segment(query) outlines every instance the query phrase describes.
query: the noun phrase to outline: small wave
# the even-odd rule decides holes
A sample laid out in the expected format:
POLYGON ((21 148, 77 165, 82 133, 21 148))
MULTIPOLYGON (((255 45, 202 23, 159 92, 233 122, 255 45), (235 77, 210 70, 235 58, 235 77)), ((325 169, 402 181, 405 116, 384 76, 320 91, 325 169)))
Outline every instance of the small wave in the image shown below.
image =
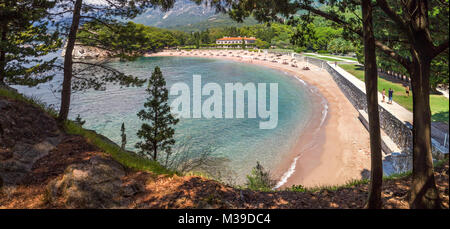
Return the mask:
POLYGON ((294 77, 298 80, 302 83, 302 84, 306 86, 307 85, 306 82, 301 79, 297 77, 294 77))
POLYGON ((323 124, 327 116, 328 110, 328 104, 325 103, 322 111, 322 118, 320 123, 320 127, 319 125, 320 128, 323 124))
POLYGON ((307 84, 305 81, 297 77, 295 77, 296 79, 300 81, 303 85, 308 86, 310 92, 314 94, 319 94, 320 97, 322 97, 322 106, 323 104, 322 116, 319 128, 322 126, 327 116, 328 112, 328 105, 326 99, 321 96, 317 89, 317 88, 307 84))
POLYGON ((295 171, 297 160, 302 156, 300 155, 296 157, 295 157, 292 164, 291 165, 287 172, 285 172, 280 180, 273 189, 273 190, 277 189, 286 183, 288 179, 295 171))
MULTIPOLYGON (((297 79, 304 85, 309 87, 310 92, 314 94, 318 94, 322 97, 322 101, 321 104, 323 105, 321 121, 319 126, 316 130, 315 132, 319 131, 326 119, 328 112, 328 108, 327 100, 323 97, 320 94, 316 88, 307 84, 306 82, 301 79, 297 77, 294 77, 297 79)), ((296 157, 295 157, 288 171, 286 171, 278 182, 273 189, 274 191, 282 186, 283 186, 292 175, 295 171, 296 167, 296 164, 298 160, 303 154, 300 155, 296 157)))

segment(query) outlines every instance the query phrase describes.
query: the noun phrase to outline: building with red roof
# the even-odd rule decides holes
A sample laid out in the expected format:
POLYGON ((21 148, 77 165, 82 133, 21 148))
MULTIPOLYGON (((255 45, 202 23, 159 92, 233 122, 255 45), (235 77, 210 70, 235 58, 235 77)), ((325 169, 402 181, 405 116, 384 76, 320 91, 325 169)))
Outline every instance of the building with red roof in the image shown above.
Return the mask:
POLYGON ((244 41, 247 45, 251 46, 255 45, 256 41, 256 38, 254 37, 242 37, 238 36, 240 37, 224 37, 216 40, 216 44, 219 45, 227 46, 230 45, 235 45, 242 44, 244 41))

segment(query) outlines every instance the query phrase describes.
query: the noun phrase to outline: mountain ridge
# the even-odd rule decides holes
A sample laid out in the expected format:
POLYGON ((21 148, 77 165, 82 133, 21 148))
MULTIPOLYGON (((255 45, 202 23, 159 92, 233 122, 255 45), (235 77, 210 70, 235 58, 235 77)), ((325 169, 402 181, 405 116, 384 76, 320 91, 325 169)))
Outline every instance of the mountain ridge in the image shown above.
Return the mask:
POLYGON ((258 24, 256 20, 252 18, 247 19, 243 23, 239 23, 233 20, 226 14, 216 12, 215 8, 201 4, 199 5, 189 0, 178 0, 170 10, 164 12, 159 9, 149 9, 132 20, 137 23, 155 27, 178 30, 188 32, 199 31, 214 27, 234 26, 238 27, 242 26, 258 24))

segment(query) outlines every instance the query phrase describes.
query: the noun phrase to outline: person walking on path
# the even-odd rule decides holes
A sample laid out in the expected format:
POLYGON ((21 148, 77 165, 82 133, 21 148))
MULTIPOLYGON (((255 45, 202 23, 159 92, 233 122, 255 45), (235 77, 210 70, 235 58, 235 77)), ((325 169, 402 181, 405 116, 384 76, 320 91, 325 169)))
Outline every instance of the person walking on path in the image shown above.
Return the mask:
POLYGON ((385 90, 383 87, 382 94, 382 102, 385 102, 385 90))
POLYGON ((406 88, 405 88, 407 96, 409 97, 409 94, 410 90, 409 85, 406 85, 406 88))
POLYGON ((387 103, 392 104, 393 98, 393 93, 394 91, 390 88, 388 92, 389 100, 389 102, 387 103))

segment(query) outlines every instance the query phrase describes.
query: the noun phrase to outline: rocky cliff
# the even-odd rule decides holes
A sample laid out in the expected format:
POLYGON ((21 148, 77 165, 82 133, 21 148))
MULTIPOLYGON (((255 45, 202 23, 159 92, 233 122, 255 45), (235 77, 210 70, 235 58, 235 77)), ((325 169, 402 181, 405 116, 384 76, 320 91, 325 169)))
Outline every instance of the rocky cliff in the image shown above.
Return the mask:
POLYGON ((18 184, 32 169, 33 164, 38 160, 46 155, 58 145, 62 137, 62 133, 57 126, 55 120, 40 109, 36 107, 12 100, 4 99, 0 99, 0 173, 4 184, 18 184))
MULTIPOLYGON (((76 44, 73 51, 73 58, 76 59, 94 59, 109 58, 113 56, 113 55, 114 54, 109 51, 102 49, 96 47, 84 46, 80 44, 76 44)), ((61 55, 65 57, 65 47, 62 51, 61 55)))

